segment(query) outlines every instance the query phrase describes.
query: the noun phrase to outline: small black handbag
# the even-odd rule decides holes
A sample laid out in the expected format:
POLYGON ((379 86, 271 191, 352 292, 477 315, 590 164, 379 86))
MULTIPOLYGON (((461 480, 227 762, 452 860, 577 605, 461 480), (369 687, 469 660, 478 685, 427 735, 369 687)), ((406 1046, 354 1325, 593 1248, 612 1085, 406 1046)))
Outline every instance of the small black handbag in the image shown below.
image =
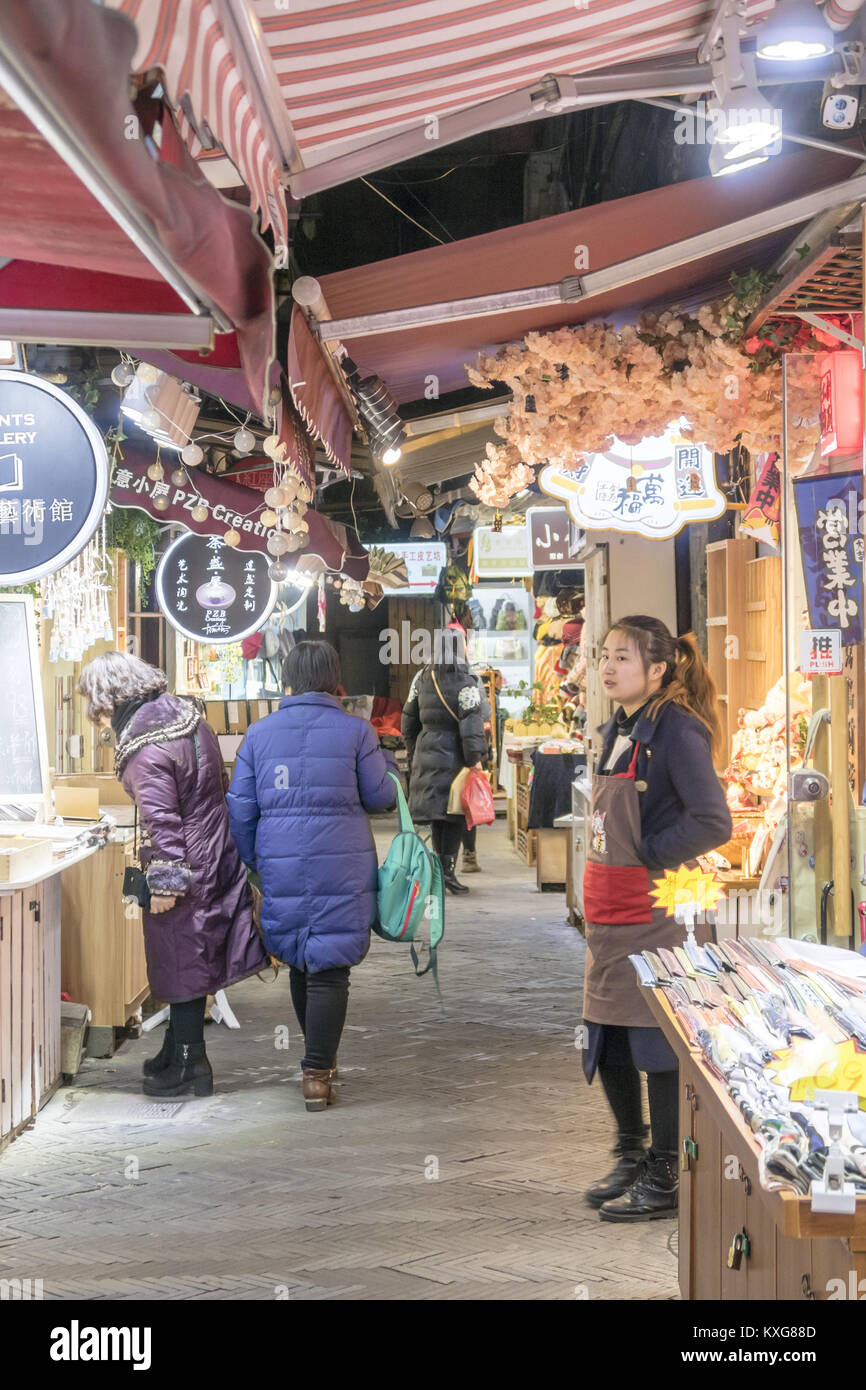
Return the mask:
MULTIPOLYGON (((146 879, 146 875, 138 865, 130 865, 125 869, 122 890, 123 900, 131 900, 138 904, 144 911, 150 907, 151 897, 151 891, 146 879)), ((133 854, 136 859, 139 854, 138 813, 136 806, 134 822, 134 837, 133 854)))

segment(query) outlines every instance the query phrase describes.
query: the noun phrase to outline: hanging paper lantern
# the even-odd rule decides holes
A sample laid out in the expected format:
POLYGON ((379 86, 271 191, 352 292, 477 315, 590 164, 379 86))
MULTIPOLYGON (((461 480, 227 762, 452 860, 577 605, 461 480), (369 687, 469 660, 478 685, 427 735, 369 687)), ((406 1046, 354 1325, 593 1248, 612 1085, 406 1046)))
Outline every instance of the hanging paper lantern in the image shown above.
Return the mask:
POLYGON ((281 489, 277 486, 273 486, 266 491, 264 495, 265 504, 270 508, 278 507, 281 503, 282 499, 281 489))
POLYGON ((161 511, 167 510, 169 503, 169 499, 164 495, 160 495, 152 498, 152 502, 155 509, 161 511))
POLYGON ((164 477, 164 469, 158 461, 151 464, 147 470, 147 477, 154 481, 161 481, 164 477))
POLYGON ((289 574, 289 571, 286 565, 277 560, 269 566, 268 573, 269 578, 274 582, 279 584, 285 581, 289 574))
POLYGON ((134 378, 134 371, 124 363, 120 363, 111 371, 111 379, 114 385, 123 390, 130 385, 134 378))
POLYGON ((240 533, 236 529, 232 528, 225 533, 223 539, 225 544, 232 547, 237 547, 241 539, 240 533))
POLYGON ((148 363, 140 362, 136 370, 136 375, 143 384, 150 385, 157 382, 161 374, 160 370, 156 367, 148 363))
POLYGON ((191 515, 194 520, 198 522, 203 522, 207 521, 209 514, 209 508, 203 503, 197 503, 191 510, 191 515))
POLYGON ((243 427, 235 433, 233 440, 234 449, 238 452, 244 454, 249 454, 255 446, 255 436, 248 428, 243 427))
POLYGON ((861 450, 863 427, 862 365, 859 352, 841 351, 824 355, 821 364, 820 391, 820 450, 822 457, 851 454, 861 450))
POLYGON ((186 475, 183 469, 179 468, 173 471, 171 477, 172 483, 177 487, 183 486, 186 480, 186 475))
POLYGON ((278 558, 289 550, 289 538, 281 532, 277 532, 268 538, 267 543, 267 549, 270 554, 278 558))
POLYGON ((276 513, 269 509, 265 509, 260 515, 259 519, 262 526, 266 528, 271 528, 275 526, 277 521, 276 513))
POLYGON ((262 445, 263 452, 268 456, 273 458, 280 444, 279 435, 273 434, 265 438, 262 445))

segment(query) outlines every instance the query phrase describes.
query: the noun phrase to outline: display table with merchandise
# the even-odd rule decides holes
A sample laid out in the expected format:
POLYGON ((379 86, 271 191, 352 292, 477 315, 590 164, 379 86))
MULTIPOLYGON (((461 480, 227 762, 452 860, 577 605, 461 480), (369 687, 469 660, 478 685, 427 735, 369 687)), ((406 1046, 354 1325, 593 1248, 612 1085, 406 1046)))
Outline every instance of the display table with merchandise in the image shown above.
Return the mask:
MULTIPOLYGON (((673 960, 653 961, 657 980, 646 988, 647 1001, 679 1062, 680 1203, 679 1208, 679 1283, 684 1300, 793 1300, 858 1298, 866 1287, 866 1222, 866 1117, 862 1108, 851 1116, 840 1150, 851 1189, 833 1210, 824 1210, 812 1183, 821 1182, 828 1151, 827 1112, 812 1104, 816 1079, 803 1076, 809 1065, 797 1064, 810 1046, 821 1047, 827 1073, 817 1072, 818 1087, 853 1086, 856 1068, 836 1073, 827 1058, 832 1048, 860 1050, 856 1040, 831 1044, 820 1026, 820 999, 838 999, 837 959, 847 955, 855 972, 866 962, 840 950, 802 960, 785 952, 799 950, 801 943, 779 942, 781 959, 772 960, 777 942, 720 942, 710 959, 719 972, 677 976, 673 960), (782 995, 749 994, 748 978, 756 985, 785 978, 795 997, 800 989, 808 1000, 808 1018, 782 1003, 782 995), (737 1038, 747 1034, 722 1022, 743 1019, 750 1031, 737 1056, 737 1038), (773 1049, 773 1030, 787 1031, 790 1045, 773 1049), (827 959, 833 970, 825 975, 815 961, 827 959), (732 1011, 715 994, 721 982, 732 1011), (787 1090, 779 1081, 797 1077, 787 1090)), ((847 1024, 860 1031, 866 978, 851 980, 855 1012, 828 1010, 828 1028, 835 1019, 837 1040, 844 1037, 847 1024)), ((646 952, 639 960, 653 969, 646 952)))

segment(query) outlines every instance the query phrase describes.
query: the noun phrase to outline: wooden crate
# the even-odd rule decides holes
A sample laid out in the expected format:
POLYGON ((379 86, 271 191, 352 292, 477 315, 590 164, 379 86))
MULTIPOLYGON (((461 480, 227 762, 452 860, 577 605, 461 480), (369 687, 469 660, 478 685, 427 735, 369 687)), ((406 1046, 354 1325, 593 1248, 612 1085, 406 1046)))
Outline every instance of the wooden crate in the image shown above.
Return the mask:
POLYGON ((53 866, 53 849, 50 841, 37 838, 30 838, 19 836, 0 836, 0 884, 13 882, 24 883, 31 879, 36 879, 53 866))
POLYGON ((782 595, 782 556, 766 556, 746 562, 745 568, 745 658, 746 678, 745 701, 748 708, 757 708, 763 705, 767 693, 782 675, 782 636, 783 618, 782 595))
POLYGON ((0 896, 0 1149, 25 1127, 60 1081, 60 926, 59 875, 54 875, 42 883, 0 896))
POLYGON ((530 793, 530 789, 528 785, 518 785, 516 789, 516 809, 518 817, 527 817, 529 812, 530 793))
POLYGON ((516 835, 516 848, 517 852, 528 866, 534 866, 536 861, 537 832, 533 830, 518 829, 516 835))

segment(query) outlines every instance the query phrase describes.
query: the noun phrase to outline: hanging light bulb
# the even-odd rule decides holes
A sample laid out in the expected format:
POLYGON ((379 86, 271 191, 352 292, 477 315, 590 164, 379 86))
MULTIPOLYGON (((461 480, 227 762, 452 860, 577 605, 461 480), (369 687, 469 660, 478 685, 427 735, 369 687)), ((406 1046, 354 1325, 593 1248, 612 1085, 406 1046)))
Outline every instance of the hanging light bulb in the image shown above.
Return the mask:
POLYGON ((239 429, 235 434, 233 440, 234 449, 238 452, 244 454, 249 454, 255 446, 255 435, 245 426, 239 429))
POLYGON ((209 509, 206 504, 199 502, 191 510, 191 515, 194 520, 199 523, 207 521, 209 516, 209 509))
POLYGON ((302 482, 297 491, 297 495, 300 500, 305 503, 310 503, 312 499, 312 493, 308 485, 302 482))
POLYGON ((289 550, 289 538, 281 532, 277 532, 268 538, 267 543, 267 549, 270 554, 278 558, 289 550))
POLYGON ((287 566, 277 560, 269 566, 268 573, 269 578, 274 582, 278 584, 283 583, 288 576, 289 571, 287 566))
POLYGON ((264 439, 262 446, 263 452, 269 457, 274 458, 277 450, 280 444, 279 436, 276 434, 271 434, 264 439))
POLYGON ((164 469, 159 461, 156 461, 148 467, 147 472, 148 478, 154 481, 161 481, 164 477, 164 469))
POLYGON ((171 475, 171 482, 177 487, 181 487, 186 481, 186 472, 181 468, 176 468, 171 475))
POLYGON ((274 511, 267 509, 260 514, 259 520, 261 525, 268 529, 273 528, 277 522, 277 517, 274 511))
POLYGON ((160 427, 162 420, 160 413, 155 408, 150 407, 141 415, 141 426, 147 430, 154 430, 160 427))
POLYGON ((120 389, 125 389, 132 383, 135 374, 131 368, 125 363, 121 362, 114 367, 111 373, 111 379, 114 385, 120 389))
POLYGON ((153 505, 156 510, 163 511, 167 510, 169 503, 169 499, 164 495, 160 495, 153 498, 152 501, 153 505))
POLYGON ((143 384, 148 385, 156 383, 161 374, 160 370, 156 367, 148 363, 140 362, 136 370, 136 375, 143 384))
POLYGON ((265 492, 264 497, 265 504, 271 508, 278 507, 281 503, 281 490, 276 486, 270 488, 265 492))
POLYGON ((181 461, 188 467, 195 467, 202 463, 204 457, 204 453, 200 446, 193 442, 189 442, 183 449, 180 454, 181 461))
POLYGON ((301 542, 299 537, 293 534, 291 534, 286 537, 288 552, 295 552, 301 548, 301 542))
POLYGON ((232 528, 225 533, 223 539, 225 544, 231 547, 237 547, 241 539, 240 533, 236 529, 232 528))

